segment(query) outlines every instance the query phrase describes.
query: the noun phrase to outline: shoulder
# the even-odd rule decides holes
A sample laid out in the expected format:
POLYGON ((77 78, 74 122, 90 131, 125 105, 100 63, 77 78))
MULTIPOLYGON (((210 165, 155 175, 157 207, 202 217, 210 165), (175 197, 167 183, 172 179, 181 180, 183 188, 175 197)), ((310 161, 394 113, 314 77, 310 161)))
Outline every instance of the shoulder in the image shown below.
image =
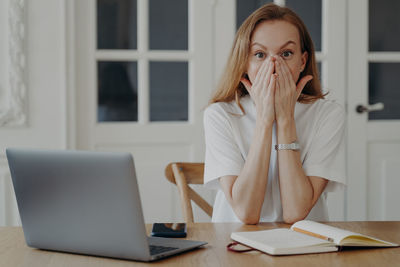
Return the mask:
POLYGON ((203 120, 204 126, 206 133, 213 129, 212 131, 218 130, 219 133, 222 129, 226 129, 222 131, 224 131, 230 126, 229 111, 231 110, 230 103, 220 102, 216 103, 214 103, 210 105, 205 109, 204 114, 203 120))
POLYGON ((316 101, 319 109, 318 115, 319 115, 320 120, 329 123, 334 123, 340 125, 344 125, 345 119, 345 110, 343 106, 337 102, 333 100, 323 99, 319 99, 321 100, 316 101))
POLYGON ((340 121, 340 120, 344 121, 345 117, 345 110, 343 106, 334 100, 324 99, 320 99, 310 104, 301 104, 300 108, 302 114, 306 116, 314 117, 318 120, 334 119, 336 121, 340 121))
POLYGON ((335 100, 325 99, 320 99, 316 101, 315 104, 319 106, 323 111, 330 112, 344 113, 344 107, 336 101, 335 100))
POLYGON ((232 102, 216 102, 218 103, 213 103, 208 106, 207 107, 204 112, 204 116, 206 117, 211 116, 216 114, 220 114, 222 115, 228 113, 232 108, 232 102))
POLYGON ((296 126, 299 130, 299 134, 301 133, 309 138, 313 138, 316 134, 320 134, 324 135, 338 133, 338 131, 343 132, 346 126, 346 119, 345 110, 341 104, 333 100, 325 99, 320 99, 312 103, 308 104, 297 103, 295 113, 296 126))
MULTIPOLYGON (((229 119, 235 117, 243 115, 243 113, 239 106, 235 101, 230 101, 232 102, 219 102, 211 104, 205 109, 204 114, 204 119, 206 120, 214 117, 221 118, 229 119)), ((246 96, 241 98, 240 102, 244 109, 247 111, 249 106, 251 106, 251 98, 246 96)))

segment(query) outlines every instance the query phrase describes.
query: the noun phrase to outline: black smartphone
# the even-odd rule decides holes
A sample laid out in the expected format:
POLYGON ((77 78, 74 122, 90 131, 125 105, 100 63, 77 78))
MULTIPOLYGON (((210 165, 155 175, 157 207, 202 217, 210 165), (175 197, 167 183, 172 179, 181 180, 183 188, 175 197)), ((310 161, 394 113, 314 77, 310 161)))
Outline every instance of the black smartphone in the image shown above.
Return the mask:
POLYGON ((186 229, 186 223, 154 223, 153 226, 151 234, 152 236, 163 237, 186 237, 187 234, 186 229))

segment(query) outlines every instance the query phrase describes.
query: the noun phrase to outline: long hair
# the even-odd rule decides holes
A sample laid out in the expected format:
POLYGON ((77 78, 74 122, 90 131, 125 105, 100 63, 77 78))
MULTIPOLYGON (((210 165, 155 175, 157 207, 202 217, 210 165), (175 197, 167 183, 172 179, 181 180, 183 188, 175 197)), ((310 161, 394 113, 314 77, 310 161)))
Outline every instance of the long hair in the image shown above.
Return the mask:
POLYGON ((246 89, 240 80, 246 73, 249 54, 250 41, 255 28, 259 23, 264 21, 279 20, 287 21, 296 27, 299 33, 301 49, 302 53, 307 52, 308 58, 304 70, 300 73, 299 80, 306 75, 312 75, 313 79, 307 83, 303 89, 301 94, 298 99, 298 102, 305 103, 310 103, 325 97, 321 89, 315 57, 315 52, 313 43, 309 33, 305 25, 298 15, 288 8, 269 3, 261 7, 252 13, 243 23, 237 31, 232 49, 224 71, 216 91, 210 101, 210 104, 218 102, 232 102, 234 99, 244 114, 244 110, 240 103, 240 98, 248 94, 246 89))

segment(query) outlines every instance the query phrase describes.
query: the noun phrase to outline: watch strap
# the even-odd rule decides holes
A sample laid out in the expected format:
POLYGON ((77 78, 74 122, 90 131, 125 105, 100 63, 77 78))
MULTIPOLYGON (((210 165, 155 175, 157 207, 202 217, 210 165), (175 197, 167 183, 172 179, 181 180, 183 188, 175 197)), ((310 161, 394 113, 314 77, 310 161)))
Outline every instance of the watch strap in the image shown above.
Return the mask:
POLYGON ((300 146, 298 142, 292 142, 294 143, 286 144, 279 144, 275 145, 275 149, 278 150, 300 150, 300 146))

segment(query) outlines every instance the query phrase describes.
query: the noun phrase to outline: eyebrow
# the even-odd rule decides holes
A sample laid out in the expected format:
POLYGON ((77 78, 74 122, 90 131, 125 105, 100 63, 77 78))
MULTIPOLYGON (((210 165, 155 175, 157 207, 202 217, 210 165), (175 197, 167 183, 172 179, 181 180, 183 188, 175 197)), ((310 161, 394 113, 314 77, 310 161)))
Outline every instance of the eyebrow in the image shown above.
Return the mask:
MULTIPOLYGON (((295 45, 296 43, 294 41, 290 40, 288 41, 279 48, 281 49, 286 46, 290 44, 294 44, 295 45)), ((257 45, 265 49, 266 51, 267 49, 268 48, 263 45, 259 43, 256 42, 252 44, 251 45, 252 48, 253 46, 257 45)))

